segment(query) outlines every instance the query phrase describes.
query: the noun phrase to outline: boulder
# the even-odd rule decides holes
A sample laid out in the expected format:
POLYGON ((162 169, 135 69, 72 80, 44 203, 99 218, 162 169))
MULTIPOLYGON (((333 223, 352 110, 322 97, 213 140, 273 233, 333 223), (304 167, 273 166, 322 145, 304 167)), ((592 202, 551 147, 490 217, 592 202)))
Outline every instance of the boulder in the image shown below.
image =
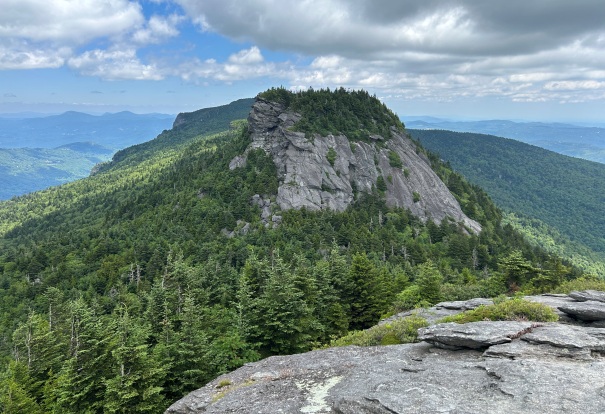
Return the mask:
POLYGON ((559 310, 580 320, 585 321, 605 321, 605 303, 594 301, 570 303, 558 307, 559 310))
POLYGON ((462 311, 471 310, 476 308, 480 306, 493 305, 493 299, 478 298, 462 301, 458 301, 442 302, 434 306, 437 308, 442 308, 452 310, 457 310, 462 311))
POLYGON ((439 324, 424 328, 418 329, 418 339, 432 344, 438 347, 449 349, 460 349, 464 348, 479 349, 485 349, 493 345, 511 342, 513 338, 517 338, 530 331, 537 325, 531 322, 500 321, 483 321, 464 324, 460 324, 452 322, 439 324))
POLYGON ((574 291, 570 292, 568 296, 577 301, 583 302, 588 301, 592 301, 605 302, 605 292, 593 290, 585 290, 583 291, 574 291))

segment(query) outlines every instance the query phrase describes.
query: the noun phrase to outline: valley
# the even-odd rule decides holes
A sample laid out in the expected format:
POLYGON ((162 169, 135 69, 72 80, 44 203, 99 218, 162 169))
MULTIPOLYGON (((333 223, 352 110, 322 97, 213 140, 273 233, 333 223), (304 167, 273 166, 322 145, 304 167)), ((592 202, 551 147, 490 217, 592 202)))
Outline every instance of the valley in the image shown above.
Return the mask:
POLYGON ((98 115, 98 116, 71 111, 59 115, 24 118, 0 116, 0 200, 5 200, 32 192, 86 177, 97 164, 108 161, 116 151, 150 139, 163 130, 171 127, 174 116, 159 114, 150 114, 140 115, 128 112, 98 115))

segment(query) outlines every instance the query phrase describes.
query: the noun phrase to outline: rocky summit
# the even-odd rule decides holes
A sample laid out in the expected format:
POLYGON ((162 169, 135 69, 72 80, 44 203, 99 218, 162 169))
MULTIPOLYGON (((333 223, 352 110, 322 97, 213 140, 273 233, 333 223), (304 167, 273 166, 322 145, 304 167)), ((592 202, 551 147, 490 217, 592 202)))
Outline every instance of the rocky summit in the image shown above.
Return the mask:
MULTIPOLYGON (((424 220, 429 219, 439 223, 447 217, 462 224, 471 231, 477 233, 481 230, 480 224, 466 216, 462 211, 458 202, 431 168, 429 160, 422 154, 418 152, 414 143, 405 133, 393 127, 389 138, 374 134, 369 137, 371 142, 351 141, 344 134, 321 136, 317 134, 310 138, 304 133, 293 130, 294 125, 301 120, 301 115, 287 108, 283 104, 257 98, 248 117, 249 129, 252 141, 247 150, 259 148, 270 154, 277 168, 280 185, 275 199, 281 210, 306 208, 312 210, 330 209, 343 212, 354 200, 356 193, 370 193, 377 187, 377 180, 381 179, 386 187, 385 194, 387 205, 409 209, 416 216, 424 220), (392 152, 399 158, 401 165, 392 166, 392 152)), ((234 169, 245 165, 246 157, 245 153, 231 160, 230 168, 234 169)))
MULTIPOLYGON (((420 343, 364 348, 353 346, 320 350, 298 355, 272 357, 243 367, 220 377, 174 404, 167 410, 166 414, 221 413, 328 413, 351 414, 430 413, 602 413, 605 406, 605 332, 602 320, 588 322, 577 318, 574 312, 567 313, 570 305, 579 303, 599 309, 602 302, 585 298, 590 292, 574 292, 569 295, 530 296, 525 299, 547 304, 566 316, 557 323, 540 323, 529 321, 484 321, 465 324, 446 323, 436 324, 419 330, 420 343)), ((485 299, 444 303, 421 311, 423 315, 456 313, 485 304, 485 299)))

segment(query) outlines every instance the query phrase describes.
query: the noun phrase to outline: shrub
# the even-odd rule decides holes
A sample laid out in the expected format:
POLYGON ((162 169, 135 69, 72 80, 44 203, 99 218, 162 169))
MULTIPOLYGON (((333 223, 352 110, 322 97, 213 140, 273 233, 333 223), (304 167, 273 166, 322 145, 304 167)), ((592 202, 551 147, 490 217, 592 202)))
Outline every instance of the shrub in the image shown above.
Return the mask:
POLYGON ((365 330, 351 332, 343 337, 332 341, 329 346, 336 347, 353 345, 362 346, 391 345, 416 342, 417 336, 417 329, 428 326, 427 320, 418 316, 410 316, 392 322, 374 326, 365 330))
POLYGON ((327 152, 327 159, 332 167, 334 166, 337 155, 336 150, 335 152, 334 148, 330 147, 327 152))
POLYGON ((428 302, 424 303, 421 294, 420 289, 418 285, 411 285, 397 295, 395 300, 394 305, 395 310, 399 312, 408 310, 413 309, 417 307, 422 307, 422 305, 429 305, 428 302))
POLYGON ((490 297, 486 288, 479 283, 465 284, 445 283, 440 286, 441 296, 442 301, 450 301, 467 300, 480 297, 490 297))
POLYGON ((387 186, 383 176, 379 175, 377 179, 376 186, 379 191, 383 192, 387 190, 387 186))
POLYGON ((421 198, 419 193, 417 192, 413 192, 413 202, 415 203, 421 200, 419 199, 421 198))
POLYGON ((558 316, 551 307, 540 303, 531 302, 520 298, 514 298, 495 303, 494 305, 482 306, 475 309, 441 319, 440 323, 447 322, 466 323, 487 320, 497 321, 508 320, 516 321, 521 320, 544 322, 553 322, 558 320, 558 316))
POLYGON ((389 150, 388 155, 389 163, 391 167, 396 168, 402 168, 403 164, 400 157, 395 151, 391 150, 389 150))
POLYGON ((588 276, 564 282, 554 289, 554 293, 563 293, 567 294, 573 291, 590 290, 594 290, 605 291, 605 280, 594 277, 588 276))

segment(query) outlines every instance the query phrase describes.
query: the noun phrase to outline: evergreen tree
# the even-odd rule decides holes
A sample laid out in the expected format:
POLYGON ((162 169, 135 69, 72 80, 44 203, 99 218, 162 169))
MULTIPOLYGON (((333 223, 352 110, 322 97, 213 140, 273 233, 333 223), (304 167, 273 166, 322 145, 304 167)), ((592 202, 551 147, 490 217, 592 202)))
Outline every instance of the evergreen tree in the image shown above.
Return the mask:
POLYGON ((352 260, 349 275, 351 281, 353 285, 353 290, 352 294, 349 298, 351 307, 351 316, 350 329, 364 329, 369 327, 378 321, 381 314, 384 310, 383 298, 380 295, 380 276, 378 271, 374 265, 365 254, 354 254, 352 260))
POLYGON ((442 299, 440 291, 441 285, 443 281, 443 276, 431 260, 424 263, 418 266, 418 271, 415 282, 419 289, 419 293, 422 300, 426 301, 431 304, 438 303, 442 299))
POLYGON ((110 373, 111 361, 111 350, 110 346, 112 338, 111 332, 94 311, 81 299, 77 299, 69 304, 70 322, 71 329, 69 357, 65 364, 59 373, 54 391, 55 404, 53 408, 55 412, 68 413, 95 413, 103 410, 105 389, 105 382, 110 373))
POLYGON ((161 405, 163 400, 161 383, 165 373, 159 362, 151 352, 146 342, 149 336, 149 329, 147 325, 131 317, 124 306, 116 311, 115 332, 112 336, 114 340, 111 346, 111 369, 105 382, 105 390, 103 406, 106 413, 155 413, 161 405))
POLYGON ((259 333, 259 339, 262 344, 260 351, 266 355, 284 353, 295 353, 304 351, 308 349, 313 340, 311 333, 317 325, 313 317, 312 312, 305 301, 303 292, 296 287, 294 277, 291 271, 279 256, 274 259, 274 263, 269 272, 269 276, 263 290, 256 303, 256 315, 258 319, 259 333))

